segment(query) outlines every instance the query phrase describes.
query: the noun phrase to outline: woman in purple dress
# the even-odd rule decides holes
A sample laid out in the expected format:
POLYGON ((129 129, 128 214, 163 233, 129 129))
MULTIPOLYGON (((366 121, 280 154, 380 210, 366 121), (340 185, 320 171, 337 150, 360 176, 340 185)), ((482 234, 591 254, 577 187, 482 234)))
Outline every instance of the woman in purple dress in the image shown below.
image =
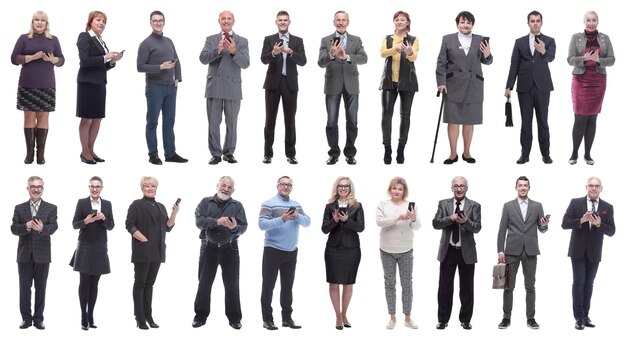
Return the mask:
POLYGON ((583 33, 577 33, 572 36, 569 47, 568 63, 573 66, 572 91, 572 96, 575 119, 572 133, 573 143, 573 150, 569 162, 572 166, 577 163, 579 147, 584 136, 585 142, 585 149, 584 160, 589 165, 593 165, 594 161, 591 157, 590 153, 595 135, 597 115, 601 112, 602 105, 606 88, 606 67, 614 65, 615 59, 611 42, 608 35, 598 32, 597 27, 599 22, 597 13, 593 10, 584 14, 585 29, 583 33))
POLYGON ((26 156, 23 163, 32 164, 35 157, 35 145, 37 150, 37 164, 45 164, 44 152, 49 126, 48 120, 49 112, 55 111, 56 97, 54 66, 61 67, 64 63, 64 59, 58 39, 50 33, 49 23, 47 14, 41 11, 37 11, 33 15, 29 32, 20 36, 17 41, 11 56, 11 62, 15 65, 22 65, 18 84, 17 99, 17 109, 24 112, 24 132, 26 143, 26 156))

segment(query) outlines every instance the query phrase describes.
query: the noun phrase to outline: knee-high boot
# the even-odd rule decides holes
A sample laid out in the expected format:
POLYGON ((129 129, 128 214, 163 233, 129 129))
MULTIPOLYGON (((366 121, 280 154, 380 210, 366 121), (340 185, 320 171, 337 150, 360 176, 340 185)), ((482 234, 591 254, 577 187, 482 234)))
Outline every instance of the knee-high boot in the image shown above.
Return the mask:
POLYGON ((26 145, 26 156, 24 160, 25 165, 26 164, 32 164, 34 160, 35 137, 35 128, 24 128, 24 133, 26 145))
POLYGON ((384 164, 391 164, 392 156, 392 149, 390 145, 384 145, 384 164))
POLYGON ((37 164, 41 164, 39 165, 45 164, 45 160, 44 156, 46 141, 48 133, 48 129, 38 128, 37 127, 35 132, 36 140, 36 150, 37 164))

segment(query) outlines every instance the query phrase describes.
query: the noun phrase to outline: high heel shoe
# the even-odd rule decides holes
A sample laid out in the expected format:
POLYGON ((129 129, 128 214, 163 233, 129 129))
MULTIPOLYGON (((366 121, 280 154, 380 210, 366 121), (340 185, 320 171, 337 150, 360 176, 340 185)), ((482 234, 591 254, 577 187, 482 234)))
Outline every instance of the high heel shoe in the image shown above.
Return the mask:
POLYGON ((336 325, 336 329, 339 330, 343 330, 344 326, 342 325, 336 325))
POLYGON ((352 327, 350 323, 348 322, 344 322, 343 326, 346 328, 350 328, 352 327))
POLYGON ((91 160, 87 159, 84 157, 83 156, 81 152, 80 157, 80 159, 83 163, 90 164, 92 165, 97 163, 96 160, 91 160))
POLYGON ((159 325, 155 323, 152 317, 146 317, 146 321, 147 323, 150 327, 151 328, 159 328, 159 325))
POLYGON ((94 160, 94 161, 99 162, 105 162, 105 160, 93 154, 92 155, 92 156, 94 160))
POLYGON ((138 328, 143 330, 147 330, 149 329, 148 325, 147 325, 145 320, 137 320, 137 326, 138 328))
POLYGON ((454 159, 448 159, 444 160, 443 164, 452 164, 458 161, 458 154, 457 154, 454 159))
POLYGON ((595 161, 590 157, 586 157, 584 158, 587 165, 594 165, 595 161))

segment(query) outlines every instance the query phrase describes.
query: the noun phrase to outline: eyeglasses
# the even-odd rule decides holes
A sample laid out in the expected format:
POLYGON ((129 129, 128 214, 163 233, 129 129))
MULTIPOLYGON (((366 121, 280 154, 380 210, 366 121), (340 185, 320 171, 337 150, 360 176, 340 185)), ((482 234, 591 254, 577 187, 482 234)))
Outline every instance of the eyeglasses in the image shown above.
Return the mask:
POLYGON ((164 19, 154 19, 150 21, 152 22, 151 23, 155 24, 160 23, 164 23, 164 19))
POLYGON ((599 185, 587 185, 588 188, 600 188, 603 186, 599 185))
POLYGON ((99 190, 103 187, 101 186, 94 186, 90 185, 89 188, 92 189, 99 190))
POLYGON ((291 183, 278 183, 278 186, 285 187, 289 188, 293 186, 292 185, 291 183))
POLYGON ((29 188, 31 190, 42 190, 44 187, 41 185, 30 185, 29 188))
POLYGON ((350 187, 350 185, 337 185, 337 188, 340 189, 349 189, 350 187))
POLYGON ((453 185, 452 188, 455 189, 464 189, 468 187, 465 185, 453 185))

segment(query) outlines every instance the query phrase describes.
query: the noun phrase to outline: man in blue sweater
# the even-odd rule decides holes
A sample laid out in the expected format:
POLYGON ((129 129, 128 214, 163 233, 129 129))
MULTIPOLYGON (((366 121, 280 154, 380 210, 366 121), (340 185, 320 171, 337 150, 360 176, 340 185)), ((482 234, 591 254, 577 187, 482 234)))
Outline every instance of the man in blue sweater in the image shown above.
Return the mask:
POLYGON ((282 326, 297 329, 302 328, 292 320, 292 290, 295 274, 297 259, 299 226, 308 227, 310 223, 310 219, 304 212, 300 204, 289 197, 292 190, 293 182, 288 176, 283 176, 278 179, 277 190, 277 195, 264 202, 259 215, 259 226, 265 233, 264 249, 262 265, 262 289, 261 300, 263 323, 263 327, 269 330, 278 330, 273 321, 271 302, 278 273, 281 272, 281 285, 280 302, 282 310, 282 326))

